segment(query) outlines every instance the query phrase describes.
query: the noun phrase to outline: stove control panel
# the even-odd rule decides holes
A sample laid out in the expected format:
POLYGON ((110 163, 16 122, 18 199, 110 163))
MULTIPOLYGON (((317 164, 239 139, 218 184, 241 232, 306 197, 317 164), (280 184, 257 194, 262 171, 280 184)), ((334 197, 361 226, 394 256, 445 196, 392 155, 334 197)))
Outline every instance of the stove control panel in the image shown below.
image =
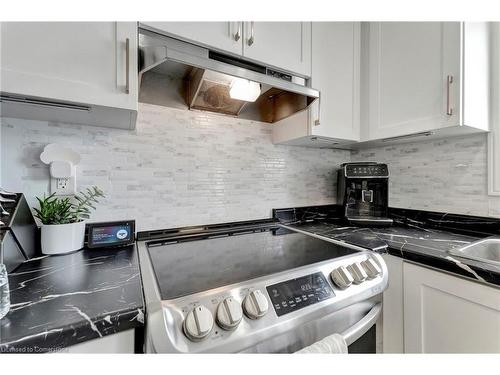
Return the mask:
POLYGON ((204 292, 199 295, 182 297, 173 303, 169 301, 180 314, 173 314, 175 321, 175 329, 181 328, 182 334, 171 337, 178 337, 180 347, 189 341, 188 346, 200 351, 225 345, 231 348, 237 337, 250 337, 253 331, 261 332, 264 327, 287 323, 296 317, 302 317, 319 310, 329 313, 334 305, 339 309, 383 292, 387 285, 387 270, 384 262, 379 254, 361 253, 340 258, 306 269, 293 271, 293 275, 261 278, 261 280, 253 280, 222 290, 218 289, 211 293, 204 292))
POLYGON ((335 295, 331 287, 322 272, 318 272, 313 274, 289 280, 269 286, 266 288, 273 305, 275 311, 278 317, 283 315, 303 308, 330 298, 334 297, 335 295))

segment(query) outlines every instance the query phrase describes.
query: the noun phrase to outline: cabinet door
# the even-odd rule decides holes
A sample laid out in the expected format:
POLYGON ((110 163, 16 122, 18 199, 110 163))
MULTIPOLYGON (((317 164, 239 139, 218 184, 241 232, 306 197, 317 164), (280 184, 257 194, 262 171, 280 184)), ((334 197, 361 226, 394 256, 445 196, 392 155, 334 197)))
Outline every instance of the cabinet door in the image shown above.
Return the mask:
POLYGON ((311 108, 312 113, 311 135, 338 139, 359 141, 359 125, 360 55, 360 22, 312 22, 312 56, 311 87, 320 91, 320 101, 311 108))
POLYGON ((404 334, 403 301, 403 259, 392 255, 384 254, 383 257, 388 269, 389 279, 389 283, 388 287, 383 294, 383 301, 382 330, 383 334, 382 339, 383 353, 404 353, 404 334))
POLYGON ((271 66, 307 77, 311 75, 311 22, 245 22, 244 33, 243 55, 247 58, 271 66))
POLYGON ((500 353, 500 290, 495 288, 404 262, 404 330, 405 352, 410 353, 500 353))
POLYGON ((147 22, 140 24, 149 28, 153 28, 162 33, 196 44, 241 56, 243 52, 243 29, 243 22, 147 22))
POLYGON ((137 25, 133 22, 4 22, 1 25, 1 91, 6 93, 125 109, 137 110, 137 25), (130 87, 126 91, 127 80, 130 87), (128 57, 126 45, 128 39, 128 57))
POLYGON ((368 93, 368 102, 362 105, 366 113, 363 121, 367 122, 363 128, 364 140, 370 140, 411 134, 459 124, 460 82, 460 22, 383 22, 381 23, 369 23, 367 27, 368 58, 364 61, 368 93), (448 83, 448 76, 452 77, 452 82, 448 83))

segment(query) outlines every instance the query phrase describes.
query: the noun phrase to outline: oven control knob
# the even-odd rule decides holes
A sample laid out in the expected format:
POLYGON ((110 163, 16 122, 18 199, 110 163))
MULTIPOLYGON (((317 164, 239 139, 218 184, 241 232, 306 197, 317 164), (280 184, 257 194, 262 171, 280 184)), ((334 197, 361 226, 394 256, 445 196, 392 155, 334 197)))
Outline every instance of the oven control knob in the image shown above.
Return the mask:
POLYGON ((245 298, 243 302, 243 307, 246 314, 250 319, 258 319, 262 317, 267 313, 268 309, 268 303, 267 299, 263 293, 259 290, 254 290, 249 293, 245 298))
POLYGON ((238 326, 242 319, 243 312, 240 303, 236 302, 233 298, 230 297, 225 299, 218 306, 217 313, 216 317, 218 325, 222 328, 226 330, 234 330, 238 326))
POLYGON ((202 305, 196 307, 188 313, 183 323, 183 328, 184 332, 189 339, 193 341, 198 341, 203 339, 208 336, 212 329, 214 323, 212 314, 209 309, 202 305))
POLYGON ((345 289, 349 287, 353 282, 353 278, 349 271, 344 266, 340 266, 332 271, 330 276, 333 282, 341 289, 345 289))
POLYGON ((360 284, 367 279, 367 274, 363 267, 362 267, 360 263, 356 262, 348 266, 347 269, 352 276, 353 278, 353 283, 356 284, 360 284))
POLYGON ((368 259, 360 263, 365 270, 367 275, 368 280, 376 278, 382 272, 380 267, 373 258, 369 258, 368 259))

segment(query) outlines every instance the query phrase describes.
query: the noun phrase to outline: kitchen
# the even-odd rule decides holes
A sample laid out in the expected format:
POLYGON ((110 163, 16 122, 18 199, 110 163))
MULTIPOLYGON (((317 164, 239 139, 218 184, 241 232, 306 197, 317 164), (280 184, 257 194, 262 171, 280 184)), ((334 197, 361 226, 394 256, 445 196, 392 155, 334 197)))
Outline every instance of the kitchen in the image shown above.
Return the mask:
POLYGON ((0 321, 0 352, 5 353, 65 352, 82 353, 500 353, 500 144, 499 67, 500 29, 498 22, 272 21, 150 22, 136 16, 131 22, 1 22, 0 140, 1 254, 6 309, 0 321))

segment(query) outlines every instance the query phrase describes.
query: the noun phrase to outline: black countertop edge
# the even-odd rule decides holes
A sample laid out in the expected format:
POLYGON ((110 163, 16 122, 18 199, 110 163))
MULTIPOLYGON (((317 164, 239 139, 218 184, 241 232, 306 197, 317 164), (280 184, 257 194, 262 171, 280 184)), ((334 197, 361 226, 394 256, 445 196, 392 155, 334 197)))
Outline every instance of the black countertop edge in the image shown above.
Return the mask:
POLYGON ((130 329, 138 328, 144 326, 144 315, 145 313, 143 308, 138 308, 127 311, 119 311, 107 314, 103 316, 90 319, 83 311, 78 312, 82 315, 83 320, 73 324, 50 329, 34 333, 30 335, 11 338, 9 342, 2 342, 0 345, 0 353, 43 353, 56 352, 70 346, 91 340, 100 338, 130 329))
POLYGON ((85 249, 64 255, 40 256, 26 261, 8 275, 11 307, 7 315, 0 320, 0 353, 33 353, 54 352, 70 346, 130 329, 143 329, 145 313, 145 307, 138 256, 135 244, 116 249, 85 249))
MULTIPOLYGON (((419 228, 433 228, 454 233, 479 237, 486 237, 496 235, 500 235, 500 218, 472 216, 440 212, 426 211, 411 209, 389 207, 389 217, 393 219, 396 225, 419 228)), ((332 204, 326 205, 297 207, 273 209, 272 215, 284 224, 292 224, 323 221, 345 223, 343 216, 343 207, 340 205, 332 204)))
POLYGON ((452 257, 446 258, 442 258, 404 250, 394 249, 389 247, 387 251, 388 254, 402 258, 402 259, 428 266, 437 269, 460 275, 467 278, 484 283, 500 286, 500 273, 491 271, 479 266, 465 263, 462 259, 460 260, 452 257))
POLYGON ((394 208, 389 208, 389 216, 397 223, 410 226, 423 226, 429 228, 433 228, 460 234, 478 237, 485 237, 495 235, 500 235, 500 218, 472 216, 448 213, 416 210, 412 209, 394 208))

